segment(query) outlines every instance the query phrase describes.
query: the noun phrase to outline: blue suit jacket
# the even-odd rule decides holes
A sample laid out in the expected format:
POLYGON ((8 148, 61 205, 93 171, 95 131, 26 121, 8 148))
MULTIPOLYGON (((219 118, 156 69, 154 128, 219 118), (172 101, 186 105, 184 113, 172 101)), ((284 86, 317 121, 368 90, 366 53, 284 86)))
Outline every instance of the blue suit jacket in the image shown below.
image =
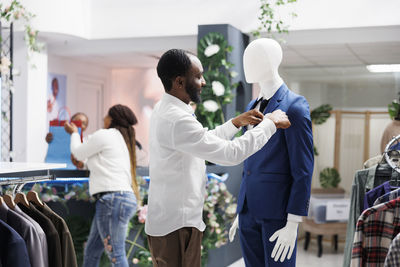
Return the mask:
MULTIPOLYGON (((314 162, 312 128, 308 103, 304 97, 296 94, 289 90, 284 83, 270 100, 263 114, 269 113, 277 109, 286 112, 291 123, 291 127, 285 130, 279 129, 271 138, 263 148, 247 159, 244 163, 243 177, 239 194, 237 212, 241 213, 245 199, 247 200, 247 206, 251 214, 255 217, 261 219, 274 219, 285 220, 288 213, 302 216, 306 216, 308 212, 311 184, 314 162)), ((255 99, 248 104, 247 111, 253 106, 255 99)))

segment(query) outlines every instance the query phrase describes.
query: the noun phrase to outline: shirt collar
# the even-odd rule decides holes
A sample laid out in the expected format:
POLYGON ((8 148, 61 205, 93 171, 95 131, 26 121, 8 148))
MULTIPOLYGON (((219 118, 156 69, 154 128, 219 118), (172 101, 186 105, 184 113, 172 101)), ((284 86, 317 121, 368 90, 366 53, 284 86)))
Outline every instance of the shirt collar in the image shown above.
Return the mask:
POLYGON ((176 106, 189 113, 190 114, 194 114, 193 108, 188 104, 184 103, 183 101, 176 97, 167 93, 165 93, 162 98, 162 101, 166 103, 170 103, 176 106))

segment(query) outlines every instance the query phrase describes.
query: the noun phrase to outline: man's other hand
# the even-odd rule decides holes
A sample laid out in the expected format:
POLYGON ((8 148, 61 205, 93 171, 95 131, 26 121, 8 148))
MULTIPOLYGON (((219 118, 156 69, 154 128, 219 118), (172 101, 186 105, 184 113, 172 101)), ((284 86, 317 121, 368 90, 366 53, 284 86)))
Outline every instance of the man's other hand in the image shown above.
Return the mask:
POLYGON ((274 122, 276 128, 286 129, 290 127, 291 125, 291 124, 285 112, 282 111, 278 109, 279 110, 276 110, 271 113, 266 114, 265 116, 274 122))

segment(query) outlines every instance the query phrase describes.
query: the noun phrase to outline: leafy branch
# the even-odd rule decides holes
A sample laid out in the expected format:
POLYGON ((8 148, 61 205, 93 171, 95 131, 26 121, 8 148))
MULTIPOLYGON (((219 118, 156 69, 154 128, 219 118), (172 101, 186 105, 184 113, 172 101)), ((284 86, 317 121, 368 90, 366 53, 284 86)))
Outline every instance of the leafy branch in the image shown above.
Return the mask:
MULTIPOLYGON (((25 34, 25 40, 29 50, 31 51, 38 52, 42 50, 42 45, 37 42, 38 31, 33 29, 31 25, 31 20, 36 16, 25 9, 25 8, 18 0, 14 0, 7 6, 3 6, 3 3, 0 3, 0 18, 9 23, 17 22, 18 21, 23 23, 25 34)), ((1 42, 1 35, 0 40, 1 42)))
MULTIPOLYGON (((298 0, 260 0, 260 8, 259 6, 260 13, 258 17, 261 25, 255 30, 252 33, 255 38, 261 37, 261 32, 263 31, 267 32, 268 35, 272 35, 272 32, 277 31, 275 32, 282 33, 288 33, 289 25, 284 23, 281 18, 279 18, 276 14, 277 9, 282 6, 296 2, 298 0)), ((296 13, 292 12, 291 15, 293 18, 298 17, 296 13)))

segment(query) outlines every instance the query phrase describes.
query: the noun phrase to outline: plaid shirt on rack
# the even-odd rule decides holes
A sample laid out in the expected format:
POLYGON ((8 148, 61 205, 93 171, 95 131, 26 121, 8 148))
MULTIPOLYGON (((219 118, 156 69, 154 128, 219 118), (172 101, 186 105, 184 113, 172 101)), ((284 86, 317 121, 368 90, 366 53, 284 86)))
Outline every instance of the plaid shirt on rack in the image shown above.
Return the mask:
POLYGON ((390 246, 389 251, 386 258, 385 262, 384 267, 387 267, 400 266, 400 234, 398 234, 392 242, 390 246))
POLYGON ((374 267, 383 266, 391 243, 400 231, 400 199, 396 199, 389 202, 378 205, 368 209, 363 212, 358 220, 353 244, 351 264, 352 267, 374 267))

